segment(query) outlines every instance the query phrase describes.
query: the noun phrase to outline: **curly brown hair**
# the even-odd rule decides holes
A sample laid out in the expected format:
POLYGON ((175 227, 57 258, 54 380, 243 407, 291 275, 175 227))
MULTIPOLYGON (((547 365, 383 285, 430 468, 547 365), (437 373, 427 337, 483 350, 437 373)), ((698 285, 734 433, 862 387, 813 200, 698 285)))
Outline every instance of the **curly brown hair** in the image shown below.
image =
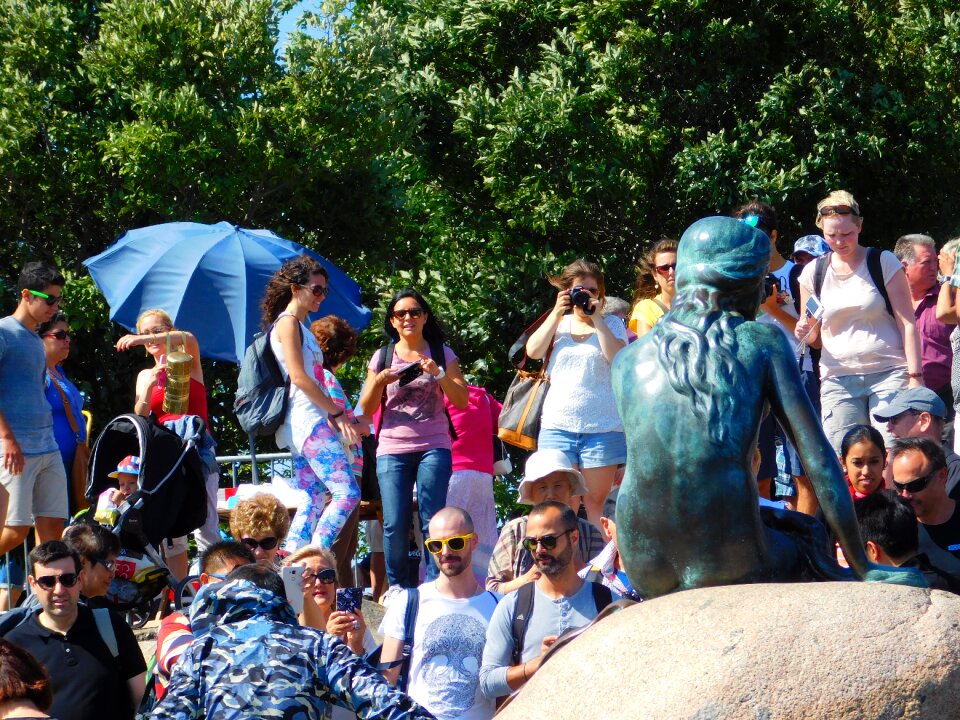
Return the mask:
POLYGON ((639 261, 637 267, 637 275, 633 300, 634 305, 640 300, 655 297, 659 291, 659 287, 654 279, 656 255, 662 253, 676 253, 678 249, 678 241, 670 238, 661 238, 639 261))
POLYGON ((268 282, 261 306, 263 310, 262 322, 264 330, 268 329, 291 300, 292 296, 292 286, 305 286, 309 283, 311 275, 320 274, 329 282, 329 273, 318 261, 307 255, 302 255, 284 263, 268 282))
POLYGON ((261 493, 237 503, 230 516, 230 532, 235 540, 240 541, 245 537, 251 537, 261 535, 271 535, 282 541, 287 535, 290 525, 290 519, 287 509, 275 496, 265 493, 261 493))
POLYGON ((48 673, 40 663, 28 652, 4 639, 0 639, 0 703, 18 700, 27 700, 33 703, 39 711, 45 712, 52 703, 53 696, 48 673))
POLYGON ((323 351, 324 367, 330 371, 346 362, 356 354, 358 334, 346 321, 336 315, 328 315, 312 323, 310 329, 323 351))

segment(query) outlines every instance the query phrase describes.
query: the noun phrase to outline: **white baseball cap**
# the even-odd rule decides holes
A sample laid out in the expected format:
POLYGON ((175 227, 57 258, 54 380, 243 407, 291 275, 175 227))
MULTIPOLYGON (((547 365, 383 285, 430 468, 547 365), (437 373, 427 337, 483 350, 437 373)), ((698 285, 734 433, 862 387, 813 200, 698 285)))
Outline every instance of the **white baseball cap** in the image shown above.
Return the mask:
POLYGON ((534 504, 529 495, 532 484, 555 472, 564 472, 569 476, 572 496, 587 495, 587 489, 583 475, 575 469, 562 451, 553 449, 544 449, 537 451, 530 455, 526 462, 525 469, 525 475, 518 488, 519 502, 523 504, 534 504))

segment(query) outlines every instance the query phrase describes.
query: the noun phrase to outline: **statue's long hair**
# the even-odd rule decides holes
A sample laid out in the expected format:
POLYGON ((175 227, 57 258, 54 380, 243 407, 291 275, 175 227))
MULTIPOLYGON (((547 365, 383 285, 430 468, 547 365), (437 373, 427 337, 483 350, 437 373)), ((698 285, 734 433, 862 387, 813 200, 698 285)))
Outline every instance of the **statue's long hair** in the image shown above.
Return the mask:
POLYGON ((711 441, 719 445, 728 441, 730 421, 748 384, 756 381, 738 359, 737 326, 756 315, 770 251, 769 239, 762 233, 728 218, 707 218, 696 223, 684 233, 678 254, 678 291, 670 310, 652 330, 651 335, 658 351, 658 359, 674 391, 690 399, 695 417, 706 424, 711 441))

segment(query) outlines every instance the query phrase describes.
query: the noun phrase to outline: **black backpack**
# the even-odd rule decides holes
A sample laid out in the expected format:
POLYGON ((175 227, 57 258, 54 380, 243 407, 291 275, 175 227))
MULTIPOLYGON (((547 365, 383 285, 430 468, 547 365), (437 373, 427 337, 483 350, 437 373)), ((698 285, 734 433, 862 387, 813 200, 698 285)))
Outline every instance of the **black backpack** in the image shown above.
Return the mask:
MULTIPOLYGON (((238 389, 235 397, 234 410, 240 425, 251 437, 273 435, 284 421, 287 410, 290 381, 284 377, 277 359, 270 345, 270 335, 276 324, 266 332, 257 334, 245 353, 238 378, 238 389)), ((298 328, 302 343, 302 328, 298 320, 298 328)))
MULTIPOLYGON (((868 247, 866 261, 870 277, 885 303, 887 312, 894 317, 894 313, 883 278, 881 263, 881 255, 882 251, 874 247, 868 247)), ((819 301, 826 273, 830 263, 831 251, 816 259, 816 262, 813 284, 814 294, 819 301)))

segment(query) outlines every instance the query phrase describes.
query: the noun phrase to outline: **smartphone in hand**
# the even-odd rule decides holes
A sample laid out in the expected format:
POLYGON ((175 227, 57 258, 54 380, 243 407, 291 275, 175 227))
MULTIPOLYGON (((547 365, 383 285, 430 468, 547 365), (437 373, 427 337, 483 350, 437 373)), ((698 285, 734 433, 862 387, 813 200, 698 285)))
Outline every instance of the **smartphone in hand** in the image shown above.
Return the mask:
POLYGON ((418 377, 423 373, 423 368, 419 362, 414 362, 396 371, 399 378, 399 386, 402 387, 408 384, 418 377))
POLYGON ((809 317, 811 317, 819 321, 822 317, 824 313, 823 307, 817 298, 813 296, 810 296, 807 301, 806 306, 806 311, 809 317))
POLYGON ((281 579, 283 580, 286 597, 295 614, 299 615, 303 610, 304 593, 303 588, 303 576, 306 569, 302 566, 293 565, 281 567, 280 571, 281 579))
POLYGON ((359 612, 362 606, 363 588, 359 587, 337 588, 335 598, 336 610, 355 613, 359 612))

